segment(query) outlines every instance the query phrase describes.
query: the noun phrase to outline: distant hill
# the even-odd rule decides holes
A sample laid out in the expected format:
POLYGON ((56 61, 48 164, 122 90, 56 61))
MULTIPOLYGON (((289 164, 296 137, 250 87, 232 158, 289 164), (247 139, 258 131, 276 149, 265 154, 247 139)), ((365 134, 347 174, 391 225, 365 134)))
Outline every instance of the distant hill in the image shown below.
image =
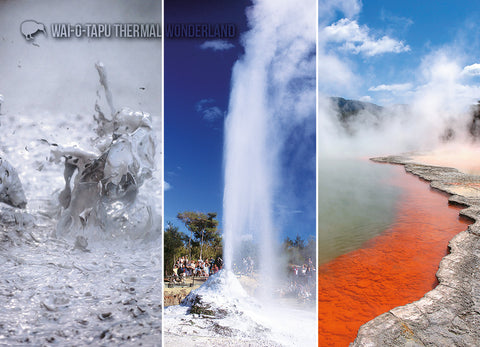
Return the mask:
POLYGON ((379 116, 384 109, 384 107, 368 102, 364 102, 356 100, 351 100, 345 99, 341 97, 330 97, 330 99, 334 105, 338 108, 339 112, 339 119, 343 122, 348 122, 351 117, 356 115, 362 111, 365 111, 373 115, 379 116))
POLYGON ((475 105, 471 106, 470 111, 472 115, 472 119, 469 125, 469 129, 468 129, 471 136, 475 139, 480 139, 480 101, 475 105))
POLYGON ((356 133, 352 123, 358 119, 357 115, 362 114, 361 122, 367 122, 375 127, 379 125, 381 121, 381 117, 382 113, 385 109, 381 106, 372 103, 355 100, 350 100, 340 97, 330 97, 331 102, 338 112, 337 117, 346 131, 351 134, 356 133))

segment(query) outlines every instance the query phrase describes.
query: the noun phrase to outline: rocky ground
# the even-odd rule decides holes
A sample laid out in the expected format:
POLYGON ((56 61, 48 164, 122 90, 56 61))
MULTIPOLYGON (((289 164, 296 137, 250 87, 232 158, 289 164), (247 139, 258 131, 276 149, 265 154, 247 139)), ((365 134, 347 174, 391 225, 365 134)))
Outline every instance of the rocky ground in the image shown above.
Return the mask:
POLYGON ((453 168, 426 165, 415 163, 412 157, 391 156, 371 159, 376 162, 383 163, 400 164, 405 166, 405 170, 429 182, 431 187, 450 194, 449 203, 466 206, 459 214, 474 221, 467 230, 458 234, 449 243, 449 254, 441 261, 437 276, 439 285, 418 301, 391 310, 366 323, 360 328, 356 340, 349 346, 480 346, 480 272, 480 176, 463 173, 453 168))
POLYGON ((184 298, 193 290, 197 289, 204 281, 201 282, 196 280, 194 284, 191 278, 186 278, 185 283, 179 284, 175 284, 170 286, 166 280, 164 286, 164 306, 179 305, 184 298))

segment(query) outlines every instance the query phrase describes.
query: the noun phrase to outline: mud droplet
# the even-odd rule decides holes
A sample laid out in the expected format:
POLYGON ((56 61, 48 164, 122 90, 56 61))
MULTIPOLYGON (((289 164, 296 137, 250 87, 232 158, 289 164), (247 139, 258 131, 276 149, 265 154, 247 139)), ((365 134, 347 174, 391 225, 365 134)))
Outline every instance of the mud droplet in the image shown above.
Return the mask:
POLYGON ((110 312, 105 312, 107 313, 102 313, 98 316, 100 320, 104 320, 112 318, 112 313, 110 312))

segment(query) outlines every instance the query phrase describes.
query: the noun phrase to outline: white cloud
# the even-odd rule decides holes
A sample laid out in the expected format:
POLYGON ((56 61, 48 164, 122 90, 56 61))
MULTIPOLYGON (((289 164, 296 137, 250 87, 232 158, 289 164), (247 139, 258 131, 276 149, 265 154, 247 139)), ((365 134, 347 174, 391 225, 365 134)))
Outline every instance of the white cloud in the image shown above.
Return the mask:
POLYGON ((358 100, 365 102, 372 102, 372 100, 371 96, 367 95, 360 97, 360 99, 358 100))
POLYGON ((367 56, 372 56, 387 53, 398 53, 410 51, 410 47, 402 41, 398 41, 385 35, 378 40, 369 34, 370 29, 366 26, 359 26, 356 20, 351 20, 347 18, 344 18, 331 25, 323 29, 323 33, 325 36, 327 41, 334 42, 343 43, 343 48, 356 54, 363 54, 367 56))
POLYGON ((215 100, 213 99, 202 99, 197 103, 195 107, 197 112, 201 113, 203 115, 203 119, 207 121, 212 122, 218 119, 223 118, 224 114, 219 107, 215 106, 214 107, 215 100))
POLYGON ((318 4, 318 16, 319 20, 318 41, 317 58, 318 62, 317 71, 318 88, 320 93, 327 95, 341 95, 353 91, 358 84, 356 77, 352 69, 352 64, 346 59, 340 58, 334 50, 327 49, 328 39, 325 30, 327 26, 340 12, 347 17, 351 18, 356 16, 361 12, 361 0, 320 0, 318 4))
POLYGON ((348 90, 350 90, 355 83, 355 76, 348 63, 345 62, 334 54, 325 52, 324 48, 319 45, 319 51, 317 52, 318 62, 318 83, 320 91, 329 94, 334 94, 343 93, 348 90))
POLYGON ((168 182, 164 181, 164 191, 168 191, 168 190, 172 189, 172 187, 168 182))
POLYGON ((218 107, 214 106, 206 109, 203 112, 203 118, 208 121, 212 122, 218 119, 223 117, 223 112, 218 107))
POLYGON ((351 18, 359 14, 361 10, 362 4, 360 0, 320 0, 318 6, 319 14, 319 18, 323 18, 328 17, 326 18, 333 16, 336 11, 342 12, 346 17, 351 18))
POLYGON ((402 84, 393 84, 387 85, 383 84, 373 87, 371 87, 367 90, 377 92, 381 91, 396 92, 401 92, 406 91, 412 89, 412 84, 410 83, 406 83, 402 84))
POLYGON ((211 41, 207 41, 200 45, 200 48, 204 50, 209 49, 211 49, 215 51, 222 51, 231 49, 235 47, 234 44, 224 40, 213 40, 211 41))
POLYGON ((480 64, 476 63, 475 64, 469 65, 464 67, 462 73, 462 74, 466 75, 475 76, 479 76, 480 74, 480 64))

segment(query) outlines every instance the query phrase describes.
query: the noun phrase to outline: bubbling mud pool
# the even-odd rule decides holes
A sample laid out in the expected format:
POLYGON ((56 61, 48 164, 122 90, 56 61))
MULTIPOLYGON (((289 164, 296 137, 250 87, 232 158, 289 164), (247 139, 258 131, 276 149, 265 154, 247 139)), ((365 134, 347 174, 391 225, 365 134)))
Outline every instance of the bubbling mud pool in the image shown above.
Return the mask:
POLYGON ((427 183, 412 175, 405 173, 402 166, 393 167, 394 173, 390 184, 401 188, 401 193, 398 199, 394 221, 384 232, 367 242, 359 249, 342 255, 319 267, 318 316, 319 314, 318 341, 320 346, 346 346, 353 341, 360 326, 375 317, 393 308, 419 299, 437 285, 435 274, 441 259, 447 254, 447 246, 450 239, 459 232, 465 230, 469 222, 459 219, 460 208, 448 205, 445 194, 433 191, 427 183))
MULTIPOLYGON (((61 210, 58 199, 65 186, 64 167, 51 161, 51 149, 66 146, 90 150, 97 135, 94 131, 96 125, 91 114, 56 114, 45 112, 32 112, 28 114, 2 114, 0 130, 2 134, 0 151, 17 171, 23 186, 27 200, 26 209, 19 209, 0 203, 0 308, 0 345, 45 345, 52 342, 61 345, 161 345, 162 319, 162 251, 160 235, 161 221, 151 225, 151 230, 147 233, 132 229, 117 235, 107 234, 98 228, 95 234, 83 229, 85 242, 80 242, 75 231, 54 237, 61 210)), ((154 215, 158 215, 161 208, 162 185, 161 175, 158 169, 137 193, 136 198, 147 204, 154 215)), ((160 129, 160 116, 153 119, 153 130, 160 129)))
POLYGON ((62 345, 109 344, 117 345, 145 343, 152 345, 161 345, 161 326, 162 304, 160 274, 161 264, 159 256, 160 248, 150 245, 119 242, 98 243, 90 248, 88 252, 82 251, 62 240, 49 238, 50 230, 37 229, 19 232, 12 231, 13 235, 7 236, 3 232, 3 240, 0 245, 0 262, 2 269, 0 280, 0 344, 14 345, 25 344, 42 345, 55 342, 62 345))

